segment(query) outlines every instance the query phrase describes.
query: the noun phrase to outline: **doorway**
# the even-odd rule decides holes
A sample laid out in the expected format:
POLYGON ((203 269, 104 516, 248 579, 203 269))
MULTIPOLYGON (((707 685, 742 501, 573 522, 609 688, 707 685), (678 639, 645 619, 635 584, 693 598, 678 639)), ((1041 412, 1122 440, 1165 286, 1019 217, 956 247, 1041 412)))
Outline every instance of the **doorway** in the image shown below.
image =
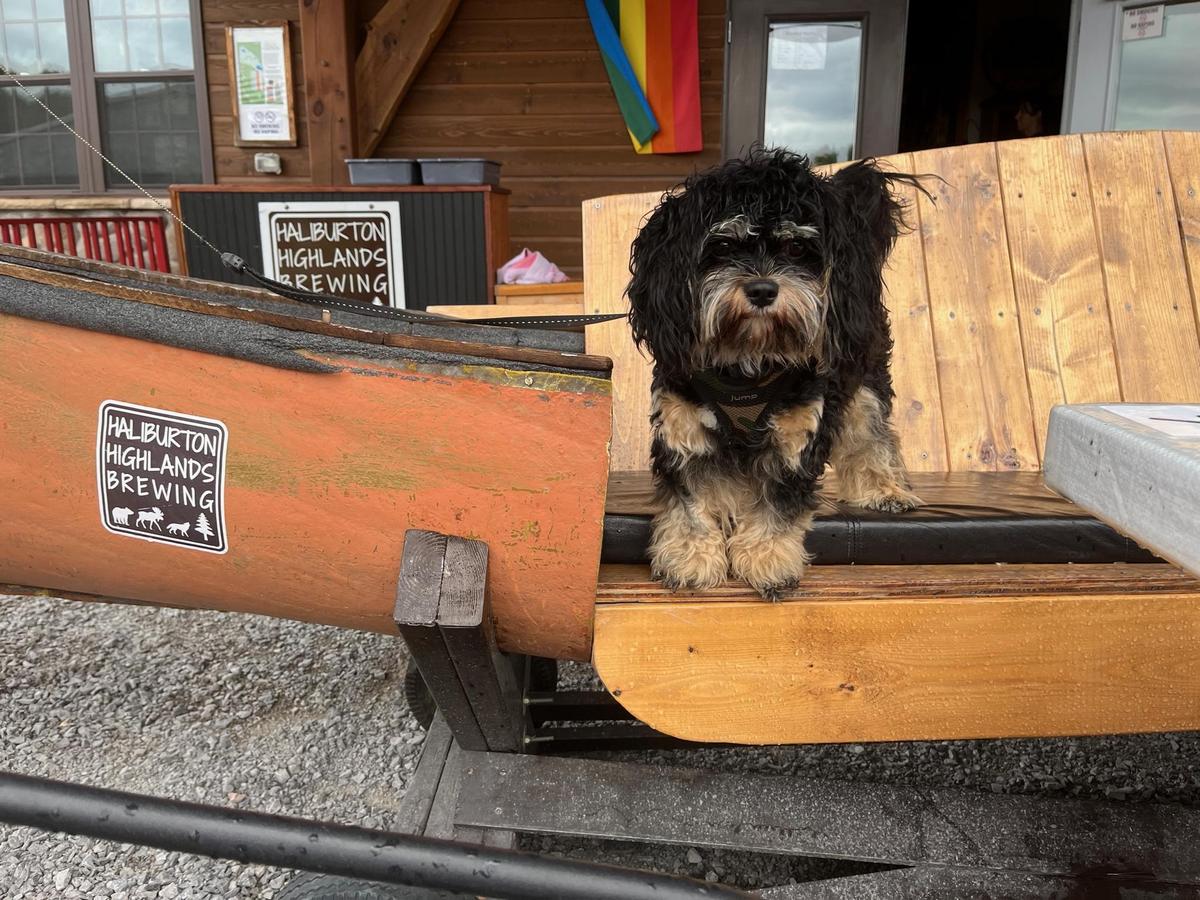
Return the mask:
POLYGON ((935 0, 909 0, 909 10, 898 150, 907 151, 1062 133, 1063 102, 1071 15, 1071 0, 990 0, 949 4, 935 0))
POLYGON ((1073 0, 977 0, 951 4, 940 0, 731 0, 729 7, 729 49, 725 98, 725 154, 736 155, 755 142, 794 149, 821 163, 962 144, 1060 133, 1063 129, 1063 101, 1073 0))

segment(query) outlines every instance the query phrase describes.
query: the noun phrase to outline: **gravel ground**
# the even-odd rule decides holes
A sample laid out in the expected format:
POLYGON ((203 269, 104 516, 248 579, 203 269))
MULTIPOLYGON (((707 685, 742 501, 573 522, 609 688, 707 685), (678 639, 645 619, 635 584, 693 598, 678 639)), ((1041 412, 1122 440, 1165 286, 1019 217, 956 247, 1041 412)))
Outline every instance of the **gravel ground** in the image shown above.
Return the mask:
MULTIPOLYGON (((35 598, 0 598, 0 769, 202 802, 387 828, 419 756, 422 734, 409 714, 400 691, 407 657, 396 639, 255 617, 66 602, 35 598)), ((655 762, 827 778, 961 786, 981 790, 1200 804, 1200 733, 1064 740, 1024 740, 853 745, 639 754, 655 762)), ((0 826, 0 893, 6 898, 270 898, 290 876, 289 872, 0 826)), ((749 888, 863 870, 844 863, 705 850, 533 837, 524 841, 526 848, 693 875, 749 888)), ((569 666, 563 672, 563 683, 580 684, 593 677, 586 666, 569 666)))

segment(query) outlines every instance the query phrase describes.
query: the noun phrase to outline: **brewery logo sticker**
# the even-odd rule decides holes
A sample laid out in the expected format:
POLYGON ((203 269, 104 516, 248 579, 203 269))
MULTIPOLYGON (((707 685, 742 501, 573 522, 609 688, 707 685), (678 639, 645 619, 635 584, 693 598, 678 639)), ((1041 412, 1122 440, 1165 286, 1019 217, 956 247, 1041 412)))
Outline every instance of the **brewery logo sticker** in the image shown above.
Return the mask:
POLYGON ((223 494, 228 431, 221 421, 110 400, 100 404, 97 437, 97 472, 101 519, 105 528, 112 533, 216 553, 227 552, 223 494))

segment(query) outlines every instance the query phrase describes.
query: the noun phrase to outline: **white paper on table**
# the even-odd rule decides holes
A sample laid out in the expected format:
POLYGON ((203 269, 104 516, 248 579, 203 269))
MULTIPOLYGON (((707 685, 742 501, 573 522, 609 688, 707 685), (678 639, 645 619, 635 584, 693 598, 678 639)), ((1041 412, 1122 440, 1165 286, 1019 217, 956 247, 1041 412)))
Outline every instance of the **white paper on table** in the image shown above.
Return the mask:
POLYGON ((1127 419, 1175 437, 1200 439, 1200 405, 1182 405, 1178 404, 1150 405, 1139 404, 1124 406, 1103 406, 1106 410, 1127 419))

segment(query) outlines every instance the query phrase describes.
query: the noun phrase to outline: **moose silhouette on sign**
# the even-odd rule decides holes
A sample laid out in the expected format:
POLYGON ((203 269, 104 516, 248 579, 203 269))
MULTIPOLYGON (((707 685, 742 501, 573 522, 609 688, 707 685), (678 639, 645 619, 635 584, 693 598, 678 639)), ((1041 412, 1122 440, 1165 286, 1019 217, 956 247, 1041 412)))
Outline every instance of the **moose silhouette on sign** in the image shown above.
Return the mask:
POLYGON ((135 523, 136 527, 143 527, 150 529, 157 527, 157 530, 162 531, 162 522, 164 518, 164 514, 160 508, 156 506, 146 510, 140 510, 135 523))

